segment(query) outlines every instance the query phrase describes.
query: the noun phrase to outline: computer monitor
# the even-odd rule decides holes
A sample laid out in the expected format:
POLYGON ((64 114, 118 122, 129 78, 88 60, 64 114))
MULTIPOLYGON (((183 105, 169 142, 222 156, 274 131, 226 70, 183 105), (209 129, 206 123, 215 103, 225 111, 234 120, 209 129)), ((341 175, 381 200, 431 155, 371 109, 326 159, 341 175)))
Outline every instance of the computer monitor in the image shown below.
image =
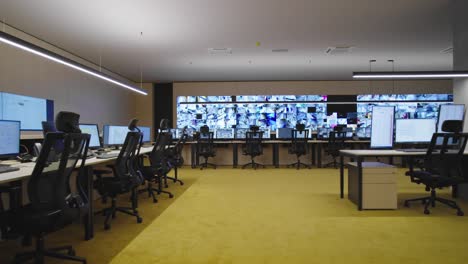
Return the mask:
POLYGON ((229 128, 227 129, 216 129, 215 132, 215 138, 218 139, 233 139, 234 137, 234 130, 233 128, 229 128))
POLYGON ((277 128, 276 133, 276 138, 279 139, 291 139, 292 137, 292 128, 277 128))
POLYGON ((261 138, 266 139, 270 139, 271 135, 270 136, 271 132, 270 129, 261 129, 260 131, 264 132, 263 133, 263 137, 261 138))
POLYGON ((246 132, 250 130, 247 128, 236 128, 235 133, 235 138, 238 139, 245 139, 246 137, 246 132))
POLYGON ((109 146, 114 146, 123 145, 124 142, 127 135, 129 131, 127 126, 104 125, 103 130, 104 145, 109 146))
POLYGON ((141 126, 137 127, 140 129, 141 133, 143 133, 143 143, 146 143, 151 142, 151 128, 149 127, 141 126))
POLYGON ((90 134, 91 136, 89 146, 89 148, 99 148, 102 146, 101 145, 99 137, 99 129, 97 124, 79 124, 79 127, 82 133, 90 134))
POLYGON ((16 121, 0 120, 0 158, 4 158, 15 157, 19 155, 20 149, 20 130, 21 128, 20 121, 16 121))
POLYGON ((449 120, 464 120, 465 110, 465 105, 461 104, 447 104, 445 105, 440 105, 438 116, 437 125, 437 132, 443 132, 441 128, 444 121, 449 120))
POLYGON ((394 139, 393 135, 394 129, 394 120, 395 110, 393 106, 373 106, 372 113, 371 139, 371 148, 392 148, 394 139))
POLYGON ((428 143, 431 141, 433 133, 435 133, 436 129, 436 119, 397 119, 395 125, 395 143, 428 143))
POLYGON ((318 128, 317 134, 317 138, 320 139, 327 139, 329 138, 329 134, 332 129, 330 128, 318 128))

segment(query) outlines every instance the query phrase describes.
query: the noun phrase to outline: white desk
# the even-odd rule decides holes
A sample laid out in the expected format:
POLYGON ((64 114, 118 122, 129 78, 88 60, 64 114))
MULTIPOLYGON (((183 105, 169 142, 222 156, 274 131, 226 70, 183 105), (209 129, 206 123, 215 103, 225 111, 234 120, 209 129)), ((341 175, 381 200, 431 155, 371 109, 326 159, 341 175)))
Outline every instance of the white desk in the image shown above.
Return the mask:
MULTIPOLYGON (((115 161, 118 158, 102 159, 94 158, 86 159, 85 164, 85 169, 80 176, 84 188, 86 192, 89 209, 87 220, 85 224, 85 239, 88 240, 93 238, 94 234, 94 230, 93 195, 93 166, 115 161)), ((4 173, 0 174, 0 184, 5 183, 21 182, 23 180, 31 176, 31 175, 35 165, 34 161, 29 163, 25 163, 14 165, 20 168, 20 170, 11 172, 4 173)), ((152 151, 153 147, 145 147, 140 149, 140 155, 146 154, 152 151)), ((115 150, 110 153, 119 153, 119 150, 115 150)), ((76 167, 77 168, 81 167, 81 163, 78 163, 76 167)), ((16 185, 21 187, 21 184, 16 185)))
MULTIPOLYGON (((340 150, 340 196, 343 200, 344 196, 344 156, 350 157, 356 159, 357 166, 358 170, 358 186, 363 186, 362 185, 362 163, 365 157, 414 157, 427 155, 425 151, 417 152, 407 152, 395 150, 374 150, 340 150)), ((358 189, 358 210, 362 210, 362 188, 360 187, 358 189)), ((468 151, 465 149, 465 155, 468 155, 468 151)))

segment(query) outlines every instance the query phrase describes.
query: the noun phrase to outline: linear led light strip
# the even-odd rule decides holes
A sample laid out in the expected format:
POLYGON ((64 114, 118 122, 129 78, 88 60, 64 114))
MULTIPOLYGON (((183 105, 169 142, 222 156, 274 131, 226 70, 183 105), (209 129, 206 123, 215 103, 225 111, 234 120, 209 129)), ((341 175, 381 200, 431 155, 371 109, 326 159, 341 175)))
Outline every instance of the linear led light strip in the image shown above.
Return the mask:
POLYGON ((80 64, 62 56, 51 52, 35 45, 10 35, 4 32, 0 32, 0 41, 23 50, 53 61, 91 75, 101 79, 128 89, 143 95, 147 95, 147 92, 123 83, 96 71, 86 66, 80 64))
POLYGON ((353 72, 353 79, 413 79, 418 78, 416 79, 435 78, 468 78, 468 72, 460 71, 435 71, 431 72, 353 72))

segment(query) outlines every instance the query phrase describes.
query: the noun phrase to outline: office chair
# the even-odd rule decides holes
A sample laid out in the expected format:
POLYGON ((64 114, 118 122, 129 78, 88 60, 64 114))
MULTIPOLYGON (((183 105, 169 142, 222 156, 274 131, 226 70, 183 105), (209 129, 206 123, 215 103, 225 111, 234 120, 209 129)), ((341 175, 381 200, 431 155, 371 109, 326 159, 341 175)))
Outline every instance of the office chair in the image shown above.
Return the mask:
POLYGON ((78 133, 47 133, 44 143, 28 184, 27 190, 30 204, 14 211, 11 215, 10 224, 15 231, 27 237, 32 236, 36 238, 36 246, 34 251, 17 254, 13 263, 26 263, 33 259, 35 263, 44 263, 44 257, 87 263, 85 258, 75 256, 75 250, 70 246, 63 246, 46 250, 44 241, 46 234, 62 229, 86 214, 88 209, 87 197, 83 197, 82 185, 78 184, 79 194, 72 193, 69 182, 71 174, 76 167, 78 162, 81 161, 81 169, 83 169, 86 161, 86 153, 91 135, 78 133), (51 153, 59 158, 53 162, 49 157, 51 153), (54 148, 61 145, 61 149, 54 148))
POLYGON ((216 165, 212 163, 208 163, 208 158, 211 157, 215 157, 216 155, 216 151, 214 145, 214 133, 209 131, 209 127, 205 125, 200 128, 200 135, 197 141, 197 155, 200 156, 204 157, 205 161, 200 166, 201 171, 204 168, 208 168, 208 165, 212 166, 215 170, 216 169, 216 165))
POLYGON ((297 162, 287 165, 288 169, 290 167, 296 167, 297 171, 302 166, 303 166, 310 169, 310 165, 301 162, 300 159, 301 156, 306 154, 307 152, 308 141, 309 131, 305 129, 305 125, 303 124, 297 124, 296 129, 292 130, 292 142, 290 148, 288 149, 288 153, 291 154, 295 154, 297 157, 297 162))
POLYGON ((340 131, 333 131, 329 132, 328 144, 326 149, 325 152, 332 157, 332 161, 324 165, 324 167, 326 167, 333 166, 336 170, 338 164, 337 160, 338 156, 339 158, 340 150, 345 148, 346 132, 340 131))
POLYGON ((174 183, 179 181, 180 185, 181 185, 185 184, 179 179, 178 178, 178 168, 179 168, 184 164, 184 160, 182 155, 182 151, 185 144, 188 138, 187 131, 186 133, 187 127, 188 126, 185 126, 182 131, 181 135, 179 139, 174 146, 169 148, 168 150, 169 156, 169 161, 172 165, 174 169, 174 177, 171 177, 167 176, 166 178, 170 180, 173 180, 174 183))
POLYGON ((436 201, 457 210, 457 216, 463 216, 464 213, 455 201, 438 197, 436 193, 436 188, 440 189, 446 187, 454 186, 468 181, 463 174, 462 168, 464 151, 468 140, 468 133, 459 133, 462 129, 462 121, 447 120, 443 123, 442 130, 449 133, 434 133, 432 137, 430 145, 425 155, 423 167, 418 170, 411 170, 406 173, 410 177, 411 181, 420 184, 424 184, 426 191, 430 191, 430 196, 419 198, 405 200, 404 205, 409 208, 409 202, 419 201, 424 204, 424 214, 430 214, 429 206, 435 207, 436 201))
POLYGON ((246 168, 247 166, 251 166, 255 169, 261 166, 265 169, 265 165, 258 163, 254 161, 254 158, 263 154, 262 137, 263 139, 263 131, 259 131, 259 127, 257 126, 251 126, 249 131, 246 132, 246 141, 244 146, 243 147, 243 155, 247 155, 251 157, 251 162, 247 163, 242 166, 242 169, 246 168))
POLYGON ((144 180, 140 172, 135 170, 134 168, 137 150, 142 134, 138 132, 128 132, 123 145, 115 163, 115 164, 109 166, 112 170, 113 177, 102 177, 108 173, 101 174, 95 172, 97 178, 94 184, 95 187, 101 196, 107 197, 111 197, 111 206, 96 213, 102 213, 105 217, 104 226, 105 230, 110 229, 110 223, 111 219, 116 217, 116 212, 124 213, 136 217, 137 223, 141 223, 142 219, 137 210, 137 197, 136 188, 143 183, 144 180), (132 205, 131 207, 117 207, 116 201, 118 195, 124 194, 126 193, 131 193, 132 205))

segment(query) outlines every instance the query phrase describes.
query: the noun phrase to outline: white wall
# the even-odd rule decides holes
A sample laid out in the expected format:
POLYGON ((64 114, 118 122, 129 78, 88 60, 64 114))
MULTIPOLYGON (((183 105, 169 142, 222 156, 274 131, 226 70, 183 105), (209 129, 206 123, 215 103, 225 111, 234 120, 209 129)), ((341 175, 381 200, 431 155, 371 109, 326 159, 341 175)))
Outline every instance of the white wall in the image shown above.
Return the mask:
MULTIPOLYGON (((453 3, 454 13, 453 36, 454 58, 454 70, 467 71, 468 69, 468 16, 465 14, 468 9, 468 1, 464 0, 455 0, 453 3)), ((454 100, 456 103, 467 104, 468 102, 468 79, 458 79, 454 81, 454 100)), ((468 117, 466 114, 465 118, 464 131, 468 131, 468 122, 466 121, 468 117)))
MULTIPOLYGON (((10 46, 6 44, 0 44, 0 91, 2 91, 54 100, 55 114, 61 111, 72 111, 81 114, 81 122, 104 124, 108 123, 115 124, 127 124, 129 119, 134 115, 135 109, 134 93, 120 87, 37 56, 10 46)), ((38 40, 7 27, 6 32, 58 53, 69 58, 76 59, 71 55, 57 49, 38 40)), ((77 59, 80 63, 86 63, 77 59)))

